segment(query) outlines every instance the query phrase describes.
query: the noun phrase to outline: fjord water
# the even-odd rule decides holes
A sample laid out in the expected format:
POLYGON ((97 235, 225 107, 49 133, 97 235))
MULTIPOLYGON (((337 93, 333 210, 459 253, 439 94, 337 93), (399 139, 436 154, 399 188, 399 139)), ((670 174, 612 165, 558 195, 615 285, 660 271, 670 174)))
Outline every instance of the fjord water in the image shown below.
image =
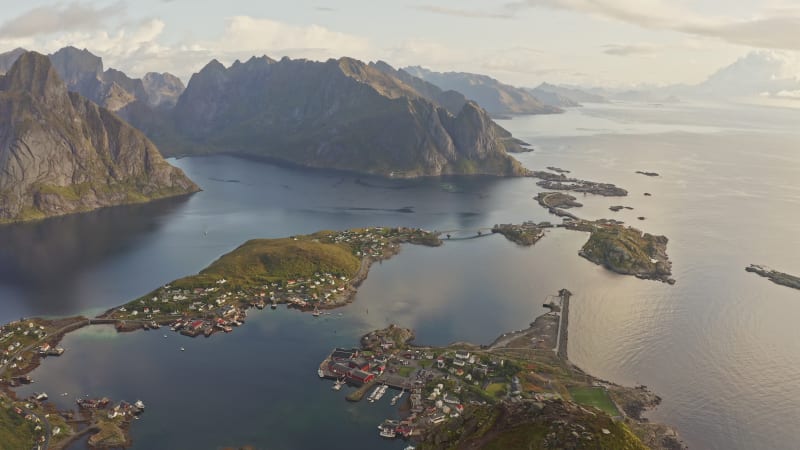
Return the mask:
MULTIPOLYGON (((149 410, 133 427, 134 448, 205 448, 251 444, 261 448, 376 448, 380 443, 373 426, 393 411, 385 404, 348 404, 315 376, 316 365, 333 345, 353 345, 360 333, 393 322, 416 329, 419 342, 441 344, 456 340, 487 343, 502 332, 524 327, 536 315, 545 296, 567 286, 574 294, 570 322, 569 358, 592 374, 624 384, 646 383, 665 400, 650 418, 676 426, 691 449, 795 448, 800 401, 800 293, 743 271, 746 264, 762 263, 790 273, 800 273, 800 239, 796 232, 800 208, 800 139, 794 111, 748 107, 680 105, 606 105, 574 109, 563 115, 518 117, 501 123, 517 136, 533 144, 537 151, 518 156, 528 168, 563 167, 579 178, 617 183, 631 192, 625 199, 578 196, 584 207, 574 212, 585 218, 614 217, 652 233, 667 234, 676 286, 612 274, 576 256, 587 235, 555 229, 531 249, 522 249, 497 236, 450 242, 441 248, 407 247, 395 258, 375 266, 352 304, 320 318, 287 310, 253 312, 244 327, 229 335, 194 340, 156 331, 117 335, 110 328, 94 327, 66 336, 64 357, 46 360, 32 375, 38 383, 19 392, 46 390, 55 402, 68 407, 82 394, 146 401, 149 410), (607 209, 615 203, 635 207, 615 214, 607 209), (635 174, 636 169, 660 172, 655 179, 635 174)), ((405 225, 442 230, 469 230, 528 219, 554 221, 531 198, 540 190, 531 179, 424 180, 400 181, 284 168, 228 157, 173 160, 205 190, 191 197, 0 229, 0 319, 103 311, 178 277, 195 272, 245 240, 367 225, 405 225)))

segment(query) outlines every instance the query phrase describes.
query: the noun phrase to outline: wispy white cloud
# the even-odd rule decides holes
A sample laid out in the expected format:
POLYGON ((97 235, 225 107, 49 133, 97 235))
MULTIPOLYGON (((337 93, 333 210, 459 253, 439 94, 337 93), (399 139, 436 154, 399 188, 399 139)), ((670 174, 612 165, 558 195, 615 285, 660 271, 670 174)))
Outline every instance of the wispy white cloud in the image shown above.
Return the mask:
POLYGON ((126 7, 122 0, 105 7, 99 8, 94 5, 77 1, 66 4, 36 7, 14 18, 9 19, 0 24, 0 38, 12 39, 27 38, 43 35, 67 32, 94 30, 102 28, 107 25, 109 20, 124 15, 126 7))
POLYGON ((500 12, 483 10, 473 10, 457 8, 451 8, 432 5, 417 5, 412 8, 422 11, 455 17, 478 19, 509 19, 514 17, 511 11, 500 10, 500 12))
POLYGON ((658 47, 651 44, 607 44, 602 47, 605 54, 617 56, 653 56, 656 52, 658 47))
POLYGON ((518 11, 526 8, 537 7, 561 10, 568 10, 614 20, 650 29, 670 30, 700 36, 717 38, 729 43, 764 48, 794 50, 800 50, 800 8, 783 6, 766 8, 757 14, 746 18, 720 17, 709 17, 681 7, 675 3, 662 0, 521 0, 506 5, 504 9, 518 11))

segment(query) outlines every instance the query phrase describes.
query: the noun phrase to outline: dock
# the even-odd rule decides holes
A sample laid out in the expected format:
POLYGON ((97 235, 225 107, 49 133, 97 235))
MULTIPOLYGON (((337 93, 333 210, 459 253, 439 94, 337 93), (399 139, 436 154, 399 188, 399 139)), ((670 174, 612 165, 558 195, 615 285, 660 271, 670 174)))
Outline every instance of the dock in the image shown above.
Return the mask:
POLYGON ((558 336, 558 343, 557 356, 564 361, 568 361, 568 356, 567 352, 568 348, 568 327, 569 305, 569 301, 572 294, 568 289, 561 289, 559 292, 559 296, 561 300, 561 309, 558 336))

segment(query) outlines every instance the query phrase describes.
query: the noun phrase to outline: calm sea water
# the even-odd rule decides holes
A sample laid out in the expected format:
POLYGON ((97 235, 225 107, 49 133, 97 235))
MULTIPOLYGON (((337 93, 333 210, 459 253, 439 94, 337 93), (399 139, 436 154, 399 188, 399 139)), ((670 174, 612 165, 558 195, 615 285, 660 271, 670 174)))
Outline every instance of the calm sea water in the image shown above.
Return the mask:
MULTIPOLYGON (((582 217, 616 217, 650 232, 668 235, 676 286, 615 275, 576 256, 587 235, 555 229, 532 249, 522 249, 497 236, 448 243, 440 249, 408 246, 397 257, 375 266, 352 304, 320 318, 285 310, 253 312, 244 327, 229 335, 195 340, 155 331, 119 335, 104 327, 86 328, 65 338, 66 355, 48 360, 32 375, 38 382, 27 390, 46 390, 55 402, 69 407, 77 394, 146 401, 149 409, 132 430, 136 448, 207 448, 251 444, 261 448, 403 448, 401 443, 381 443, 373 426, 394 411, 386 404, 349 404, 316 377, 316 366, 333 345, 353 345, 360 333, 392 322, 417 329, 418 342, 444 344, 458 339, 486 343, 507 330, 523 328, 538 314, 544 297, 566 286, 574 293, 570 324, 570 359, 593 374, 625 384, 645 383, 665 399, 650 417, 676 426, 691 449, 795 448, 800 414, 800 334, 795 323, 800 314, 800 293, 744 272, 747 263, 763 263, 791 273, 800 273, 800 239, 796 232, 800 208, 800 139, 794 111, 701 105, 608 105, 576 109, 562 115, 519 117, 502 123, 517 136, 531 142, 537 151, 518 156, 528 168, 557 165, 582 178, 616 183, 632 193, 622 200, 580 196, 582 217), (635 207, 634 211, 609 212, 614 203, 635 207), (656 170, 661 178, 634 175, 635 170, 656 170)), ((408 225, 440 230, 474 230, 502 222, 553 220, 535 202, 535 180, 448 180, 457 190, 443 189, 441 180, 389 181, 359 176, 287 169, 228 157, 173 160, 205 190, 187 199, 112 209, 28 225, 0 228, 0 321, 31 315, 56 315, 99 312, 201 268, 247 239, 371 225, 408 225), (412 214, 396 211, 411 206, 412 214)))

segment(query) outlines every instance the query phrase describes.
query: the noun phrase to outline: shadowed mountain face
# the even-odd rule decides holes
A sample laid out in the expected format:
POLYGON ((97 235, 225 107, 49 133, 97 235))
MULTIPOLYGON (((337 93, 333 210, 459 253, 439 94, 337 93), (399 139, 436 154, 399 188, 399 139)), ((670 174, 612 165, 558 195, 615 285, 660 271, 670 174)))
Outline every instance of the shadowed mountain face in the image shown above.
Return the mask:
MULTIPOLYGON (((30 220, 84 211, 117 204, 136 203, 193 192, 199 189, 182 172, 166 163, 153 143, 142 134, 105 109, 75 93, 70 92, 47 57, 32 51, 20 56, 6 75, 0 78, 0 213, 0 223, 30 220)), ((78 71, 71 72, 77 82, 85 80, 78 71)))
POLYGON ((514 176, 528 172, 506 152, 520 150, 519 142, 493 121, 483 109, 455 93, 448 93, 383 64, 370 65, 348 58, 324 62, 284 59, 276 61, 265 56, 235 63, 229 68, 214 60, 193 77, 166 121, 134 122, 165 149, 176 154, 236 153, 317 168, 338 169, 403 177, 455 174, 474 174, 514 176), (171 124, 170 130, 163 126, 167 121, 171 124))
POLYGON ((529 92, 523 89, 504 84, 493 78, 483 75, 469 73, 453 72, 442 73, 434 72, 418 66, 404 68, 403 70, 412 76, 420 78, 446 90, 453 90, 461 93, 467 98, 476 102, 492 114, 543 114, 563 112, 560 108, 543 103, 529 92))

